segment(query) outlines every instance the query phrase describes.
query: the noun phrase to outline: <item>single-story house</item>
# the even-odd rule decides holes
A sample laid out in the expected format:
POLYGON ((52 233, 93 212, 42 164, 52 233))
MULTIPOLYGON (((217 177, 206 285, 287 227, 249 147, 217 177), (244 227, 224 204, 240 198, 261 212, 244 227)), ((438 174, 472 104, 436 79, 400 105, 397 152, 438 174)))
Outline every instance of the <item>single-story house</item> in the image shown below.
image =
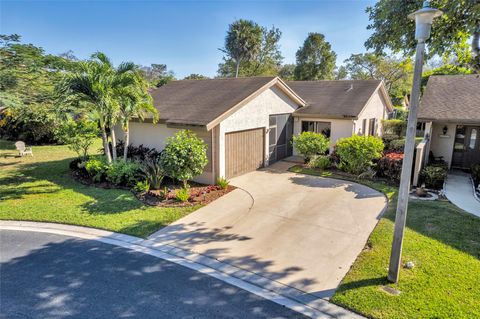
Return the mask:
POLYGON ((449 168, 470 169, 472 165, 480 163, 480 75, 440 75, 430 77, 428 81, 421 101, 418 118, 419 122, 425 123, 425 132, 424 139, 417 149, 416 173, 430 161, 442 159, 446 162, 449 168))
POLYGON ((293 154, 292 135, 307 130, 322 132, 330 137, 333 145, 338 138, 350 136, 355 133, 380 134, 380 120, 387 117, 387 112, 392 109, 391 104, 381 81, 343 81, 285 82, 277 77, 252 77, 240 78, 174 81, 150 92, 161 119, 156 123, 148 119, 143 121, 133 120, 130 124, 130 142, 134 145, 143 145, 156 148, 160 150, 164 148, 168 137, 183 129, 192 130, 208 144, 208 156, 209 162, 203 174, 194 179, 199 182, 214 183, 217 177, 231 178, 270 164, 293 154))

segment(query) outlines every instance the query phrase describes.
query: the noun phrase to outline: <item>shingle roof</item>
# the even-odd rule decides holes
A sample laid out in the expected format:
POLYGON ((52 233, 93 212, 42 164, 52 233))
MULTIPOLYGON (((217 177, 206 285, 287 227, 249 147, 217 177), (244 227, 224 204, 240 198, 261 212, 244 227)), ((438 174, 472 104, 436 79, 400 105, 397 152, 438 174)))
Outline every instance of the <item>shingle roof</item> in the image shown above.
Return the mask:
POLYGON ((425 120, 467 123, 476 123, 480 122, 480 75, 443 75, 439 76, 431 76, 429 79, 421 101, 418 119, 425 120))
POLYGON ((161 87, 150 92, 154 100, 154 105, 159 112, 160 118, 168 123, 202 125, 206 125, 220 116, 258 90, 272 81, 275 77, 251 77, 247 78, 212 79, 198 80, 187 80, 173 81, 161 87))
POLYGON ((291 88, 307 102, 307 107, 298 110, 294 113, 301 115, 313 115, 325 117, 354 117, 358 116, 370 98, 380 85, 381 80, 357 80, 323 81, 290 81, 286 83, 291 88))

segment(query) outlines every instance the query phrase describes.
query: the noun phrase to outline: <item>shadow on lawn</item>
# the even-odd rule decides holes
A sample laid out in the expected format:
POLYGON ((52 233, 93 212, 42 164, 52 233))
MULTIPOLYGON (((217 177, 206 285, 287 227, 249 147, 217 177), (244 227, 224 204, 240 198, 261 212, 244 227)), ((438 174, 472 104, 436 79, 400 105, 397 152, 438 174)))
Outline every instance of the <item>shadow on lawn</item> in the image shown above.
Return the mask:
POLYGON ((8 172, 5 177, 0 180, 0 186, 3 190, 1 191, 0 196, 3 200, 16 199, 20 199, 29 195, 54 194, 64 190, 71 190, 89 197, 88 201, 80 205, 88 212, 92 214, 113 214, 120 213, 132 210, 145 208, 145 206, 139 201, 128 190, 112 189, 105 189, 84 185, 74 180, 70 174, 69 165, 72 158, 68 158, 62 160, 39 162, 19 164, 16 169, 8 172))

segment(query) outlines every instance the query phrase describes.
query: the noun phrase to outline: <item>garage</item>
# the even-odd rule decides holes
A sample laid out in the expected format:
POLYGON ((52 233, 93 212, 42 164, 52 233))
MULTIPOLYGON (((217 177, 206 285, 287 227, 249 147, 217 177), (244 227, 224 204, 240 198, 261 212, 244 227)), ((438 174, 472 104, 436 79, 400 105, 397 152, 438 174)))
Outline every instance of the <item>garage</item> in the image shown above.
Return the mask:
POLYGON ((264 151, 265 147, 264 140, 265 133, 263 128, 257 128, 248 130, 231 132, 225 134, 225 172, 226 178, 232 178, 248 172, 253 171, 264 166, 264 151))

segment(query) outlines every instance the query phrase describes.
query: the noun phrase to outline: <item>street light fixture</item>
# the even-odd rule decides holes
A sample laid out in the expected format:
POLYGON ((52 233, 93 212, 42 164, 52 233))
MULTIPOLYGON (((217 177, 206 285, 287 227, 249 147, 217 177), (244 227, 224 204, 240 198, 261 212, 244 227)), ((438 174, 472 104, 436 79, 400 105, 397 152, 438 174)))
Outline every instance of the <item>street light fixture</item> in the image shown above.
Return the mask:
POLYGON ((402 248, 407 212, 414 152, 417 120, 421 80, 424 59, 425 41, 429 38, 433 19, 442 15, 442 11, 429 7, 429 1, 424 1, 423 8, 409 15, 408 18, 415 20, 416 27, 415 38, 417 40, 415 64, 411 98, 408 119, 405 145, 398 199, 395 222, 395 228, 388 274, 388 280, 395 283, 398 281, 401 258, 402 248))

